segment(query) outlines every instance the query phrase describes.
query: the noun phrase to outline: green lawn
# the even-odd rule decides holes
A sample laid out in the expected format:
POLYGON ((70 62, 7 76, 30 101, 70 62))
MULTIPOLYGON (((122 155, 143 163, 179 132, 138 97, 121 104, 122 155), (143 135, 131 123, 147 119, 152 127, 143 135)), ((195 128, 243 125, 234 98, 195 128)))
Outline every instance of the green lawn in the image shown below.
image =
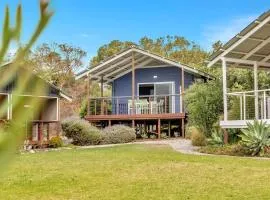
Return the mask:
POLYGON ((198 199, 269 199, 270 195, 270 160, 261 160, 245 158, 227 157, 185 155, 175 152, 166 146, 127 145, 109 148, 70 150, 66 150, 54 152, 46 152, 20 155, 0 180, 0 199, 21 199, 29 200, 34 199, 40 200, 55 199, 59 200, 64 199, 130 199, 198 199))

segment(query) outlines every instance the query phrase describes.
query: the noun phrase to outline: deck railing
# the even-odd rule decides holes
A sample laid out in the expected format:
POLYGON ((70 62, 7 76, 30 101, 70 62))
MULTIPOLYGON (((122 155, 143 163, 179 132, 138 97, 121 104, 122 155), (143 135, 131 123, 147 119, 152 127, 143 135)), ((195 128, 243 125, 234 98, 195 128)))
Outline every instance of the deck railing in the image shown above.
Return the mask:
POLYGON ((183 113, 182 106, 182 96, 178 94, 174 94, 172 95, 150 95, 134 96, 134 104, 132 96, 128 96, 106 97, 100 97, 90 98, 88 104, 88 115, 118 115, 137 114, 135 115, 142 114, 154 114, 177 113, 183 113))
POLYGON ((249 91, 241 92, 237 92, 227 93, 228 109, 228 120, 244 120, 265 119, 270 119, 270 89, 266 89, 264 90, 249 91))

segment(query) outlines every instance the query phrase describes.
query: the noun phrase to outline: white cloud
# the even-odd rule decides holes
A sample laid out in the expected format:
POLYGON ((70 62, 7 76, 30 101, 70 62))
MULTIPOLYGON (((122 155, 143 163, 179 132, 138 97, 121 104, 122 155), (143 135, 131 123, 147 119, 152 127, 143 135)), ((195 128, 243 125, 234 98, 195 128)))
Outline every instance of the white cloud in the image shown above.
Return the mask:
POLYGON ((202 35, 204 39, 202 45, 206 47, 207 49, 211 49, 211 45, 215 42, 219 40, 224 43, 231 39, 233 37, 242 30, 250 23, 257 18, 258 15, 250 15, 248 16, 244 16, 238 17, 224 23, 208 25, 203 28, 203 32, 202 35))
POLYGON ((90 35, 86 33, 81 33, 80 36, 86 38, 90 37, 90 35))

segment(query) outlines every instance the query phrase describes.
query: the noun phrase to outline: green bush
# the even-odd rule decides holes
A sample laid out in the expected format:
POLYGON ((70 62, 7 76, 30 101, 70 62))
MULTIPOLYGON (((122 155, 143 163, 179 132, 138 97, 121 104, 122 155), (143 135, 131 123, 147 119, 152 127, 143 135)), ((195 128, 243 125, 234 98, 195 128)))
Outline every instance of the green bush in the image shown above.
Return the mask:
POLYGON ((206 138, 204 134, 197 129, 195 128, 194 127, 191 133, 191 137, 192 145, 195 146, 205 146, 206 144, 206 138))
POLYGON ((51 148, 55 148, 62 147, 63 146, 63 142, 61 138, 62 137, 56 136, 54 137, 52 137, 49 141, 49 145, 47 145, 51 148))
POLYGON ((156 134, 152 134, 148 137, 151 139, 157 139, 157 135, 156 134))
POLYGON ((131 128, 127 126, 121 125, 116 125, 108 127, 107 127, 103 130, 102 137, 102 143, 105 144, 113 144, 122 143, 126 143, 130 142, 135 141, 136 138, 135 129, 131 128))
POLYGON ((209 81, 206 83, 196 83, 191 86, 186 90, 184 98, 185 104, 187 108, 189 123, 199 128, 206 137, 210 136, 210 135, 216 121, 218 121, 220 116, 223 111, 222 85, 219 79, 215 79, 217 80, 209 81))
POLYGON ((221 146, 208 146, 202 147, 199 151, 202 153, 212 154, 221 155, 240 156, 245 156, 250 155, 248 151, 242 145, 238 143, 238 144, 227 145, 221 146))
POLYGON ((67 119, 66 119, 61 123, 63 132, 65 136, 73 140, 72 143, 75 145, 82 145, 80 146, 89 145, 96 145, 100 143, 102 138, 101 131, 97 128, 93 126, 87 121, 82 119, 72 117, 67 119))
POLYGON ((242 133, 238 136, 241 138, 241 142, 244 146, 250 153, 253 156, 259 155, 263 157, 265 149, 270 146, 270 126, 265 123, 267 122, 260 122, 256 120, 255 120, 253 124, 249 123, 247 123, 247 129, 242 129, 242 133))
POLYGON ((161 133, 160 136, 161 139, 167 139, 168 137, 166 133, 161 133))
POLYGON ((187 139, 191 139, 191 135, 193 131, 197 131, 197 128, 193 126, 188 125, 186 126, 185 137, 187 139))

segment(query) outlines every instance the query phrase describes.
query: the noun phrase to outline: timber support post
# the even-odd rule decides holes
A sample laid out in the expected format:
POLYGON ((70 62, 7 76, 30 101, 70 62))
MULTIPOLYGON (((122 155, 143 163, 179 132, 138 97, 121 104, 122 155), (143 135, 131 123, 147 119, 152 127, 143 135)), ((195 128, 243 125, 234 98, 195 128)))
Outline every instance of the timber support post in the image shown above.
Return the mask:
POLYGON ((157 129, 158 139, 160 139, 161 131, 161 121, 162 120, 158 119, 157 129))
POLYGON ((185 138, 185 119, 181 119, 181 123, 182 133, 182 137, 185 138))
POLYGON ((132 114, 135 114, 135 61, 134 52, 132 52, 132 114))
POLYGON ((223 129, 224 135, 224 144, 228 144, 229 137, 228 132, 226 129, 223 129))
POLYGON ((48 122, 47 127, 47 141, 51 140, 50 139, 50 124, 48 122))
POLYGON ((91 82, 89 74, 87 76, 87 87, 86 85, 87 93, 87 114, 89 117, 90 113, 90 88, 91 82))
POLYGON ((168 121, 168 132, 170 138, 171 136, 171 121, 168 121))
POLYGON ((103 76, 101 76, 100 89, 101 103, 101 115, 105 114, 104 113, 104 102, 103 95, 104 95, 103 92, 104 94, 103 89, 103 83, 104 85, 103 81, 104 83, 103 76))

